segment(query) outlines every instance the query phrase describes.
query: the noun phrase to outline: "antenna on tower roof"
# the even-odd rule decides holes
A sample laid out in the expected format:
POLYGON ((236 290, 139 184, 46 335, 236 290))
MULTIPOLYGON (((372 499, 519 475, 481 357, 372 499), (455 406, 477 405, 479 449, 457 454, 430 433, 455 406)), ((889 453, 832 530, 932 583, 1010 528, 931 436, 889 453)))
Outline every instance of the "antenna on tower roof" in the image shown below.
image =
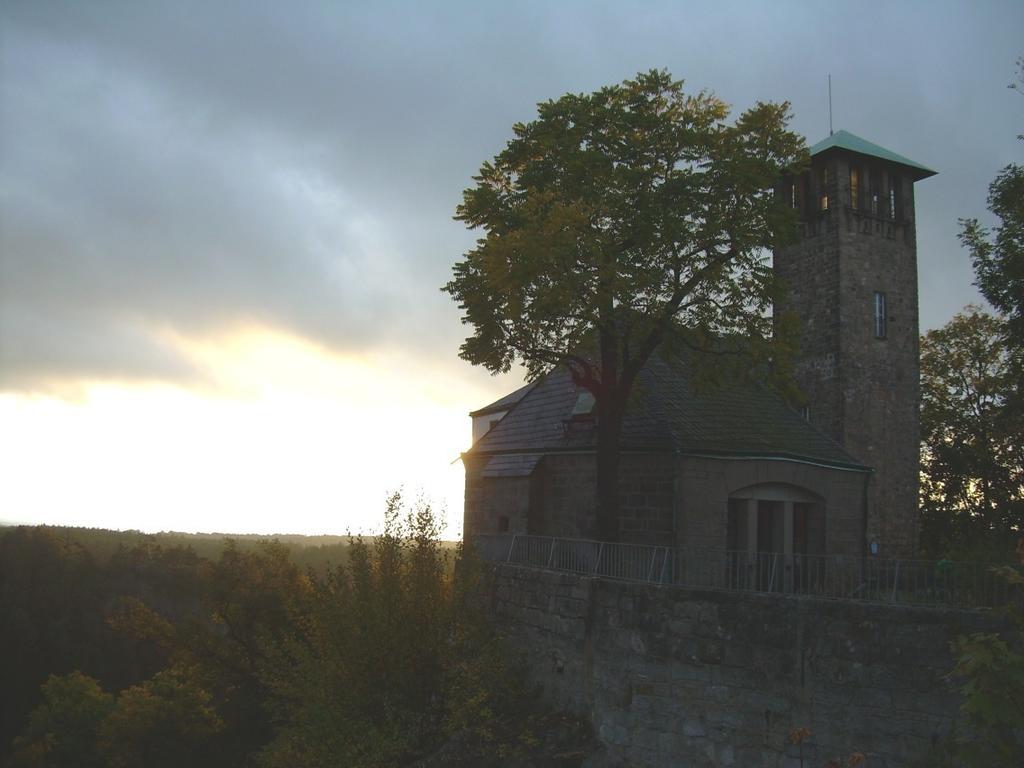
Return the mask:
POLYGON ((832 102, 831 75, 829 72, 828 77, 828 95, 829 117, 829 135, 832 136, 833 134, 832 102))

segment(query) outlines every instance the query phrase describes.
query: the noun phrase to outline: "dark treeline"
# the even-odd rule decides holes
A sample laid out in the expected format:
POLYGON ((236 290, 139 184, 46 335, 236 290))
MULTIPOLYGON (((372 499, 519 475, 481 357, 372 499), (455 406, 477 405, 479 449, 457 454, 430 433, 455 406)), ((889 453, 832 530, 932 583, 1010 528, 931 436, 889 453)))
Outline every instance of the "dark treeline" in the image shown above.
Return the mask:
MULTIPOLYGON (((201 559, 215 560, 219 558, 226 541, 231 540, 242 550, 253 550, 268 542, 283 544, 289 549, 291 560, 302 570, 312 569, 322 574, 331 568, 346 563, 351 536, 329 535, 191 533, 168 532, 150 533, 66 526, 36 526, 47 531, 68 544, 81 546, 98 565, 105 566, 114 555, 133 549, 189 549, 201 559)), ((12 531, 26 526, 0 527, 0 536, 12 531)), ((442 542, 442 547, 455 549, 455 542, 442 542)))
POLYGON ((405 510, 397 494, 388 501, 383 535, 313 547, 290 547, 278 541, 218 541, 216 554, 199 555, 193 541, 69 529, 21 527, 0 530, 0 680, 0 764, 20 766, 369 766, 404 765, 434 752, 454 734, 464 742, 467 757, 477 749, 497 754, 526 742, 523 712, 531 705, 518 673, 473 598, 480 571, 469 557, 442 543, 429 505, 405 510))

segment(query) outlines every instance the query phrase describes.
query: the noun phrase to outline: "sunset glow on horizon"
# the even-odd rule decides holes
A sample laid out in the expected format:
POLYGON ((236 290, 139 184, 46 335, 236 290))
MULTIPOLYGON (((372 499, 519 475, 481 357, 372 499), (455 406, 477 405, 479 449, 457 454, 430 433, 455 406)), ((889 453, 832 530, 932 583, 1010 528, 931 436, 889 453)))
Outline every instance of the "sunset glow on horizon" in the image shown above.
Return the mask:
POLYGON ((95 382, 34 396, 0 395, 0 463, 6 475, 4 522, 43 523, 156 531, 334 534, 376 531, 381 523, 385 496, 398 488, 410 502, 421 494, 443 515, 446 539, 461 537, 462 469, 459 454, 471 444, 467 402, 482 406, 491 395, 482 389, 448 379, 422 361, 404 360, 399 352, 379 352, 364 358, 344 358, 299 339, 265 329, 246 329, 215 340, 174 339, 175 344, 204 375, 209 384, 198 391, 164 384, 136 385, 95 382))

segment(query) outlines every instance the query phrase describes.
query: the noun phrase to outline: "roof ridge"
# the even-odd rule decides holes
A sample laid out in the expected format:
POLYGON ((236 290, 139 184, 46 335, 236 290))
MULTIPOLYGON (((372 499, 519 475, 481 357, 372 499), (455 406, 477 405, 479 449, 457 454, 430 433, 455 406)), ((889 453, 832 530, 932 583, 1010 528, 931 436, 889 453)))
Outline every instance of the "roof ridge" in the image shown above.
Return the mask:
POLYGON ((875 157, 880 159, 899 164, 914 170, 917 174, 917 180, 936 175, 936 171, 908 158, 843 129, 839 129, 811 147, 809 151, 811 156, 816 155, 831 149, 839 149, 875 157))
POLYGON ((509 410, 517 404, 528 395, 530 390, 538 383, 539 379, 527 383, 513 391, 487 405, 469 412, 470 417, 477 416, 500 410, 509 410))
POLYGON ((763 390, 772 395, 780 401, 785 409, 794 417, 798 419, 836 448, 841 453, 850 459, 851 464, 859 466, 866 466, 858 459, 848 452, 845 446, 807 418, 792 406, 788 400, 780 394, 762 382, 753 382, 754 386, 763 390))

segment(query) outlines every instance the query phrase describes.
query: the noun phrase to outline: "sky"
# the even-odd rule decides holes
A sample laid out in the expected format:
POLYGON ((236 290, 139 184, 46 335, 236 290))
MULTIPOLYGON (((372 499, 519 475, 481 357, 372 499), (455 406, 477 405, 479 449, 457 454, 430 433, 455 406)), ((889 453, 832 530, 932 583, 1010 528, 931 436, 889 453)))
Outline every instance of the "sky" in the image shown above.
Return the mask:
POLYGON ((446 538, 461 535, 462 471, 457 458, 470 444, 469 413, 521 385, 521 372, 495 377, 457 358, 466 331, 456 305, 438 290, 476 236, 451 216, 474 172, 509 141, 512 124, 535 117, 537 103, 570 92, 588 92, 653 68, 666 68, 691 90, 712 90, 738 112, 761 100, 790 101, 794 128, 812 144, 829 134, 826 75, 831 74, 834 124, 940 172, 916 185, 921 329, 940 327, 967 303, 980 303, 967 257, 956 239, 958 217, 985 216, 986 187, 1001 167, 1023 159, 1024 97, 1007 89, 1023 51, 1024 7, 1018 0, 967 2, 485 2, 69 2, 1 0, 0 5, 0 521, 146 530, 316 534, 377 530, 389 491, 427 499, 447 522, 446 538))

